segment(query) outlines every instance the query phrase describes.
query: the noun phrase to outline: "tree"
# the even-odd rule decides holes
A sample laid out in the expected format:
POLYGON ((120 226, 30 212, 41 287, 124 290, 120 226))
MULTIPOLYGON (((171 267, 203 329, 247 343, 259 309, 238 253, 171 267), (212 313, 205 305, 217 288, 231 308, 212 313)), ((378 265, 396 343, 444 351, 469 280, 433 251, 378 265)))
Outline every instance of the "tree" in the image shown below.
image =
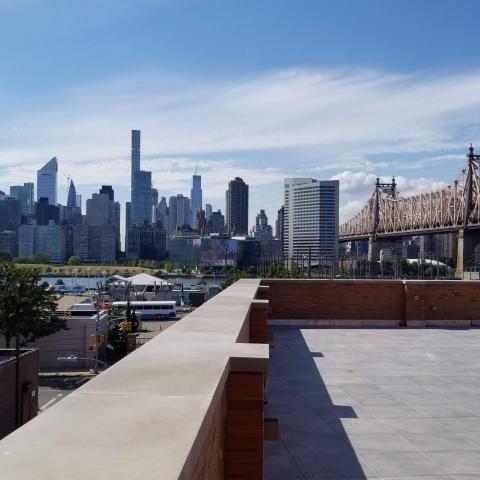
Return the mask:
POLYGON ((72 257, 71 255, 68 261, 68 265, 71 266, 77 266, 81 265, 81 260, 79 256, 73 255, 72 257))
POLYGON ((44 253, 45 252, 36 252, 31 258, 31 263, 36 264, 48 264, 50 261, 50 257, 49 255, 44 253))
POLYGON ((58 278, 55 283, 55 285, 65 285, 64 281, 60 278, 58 278))
POLYGON ((18 335, 22 343, 30 342, 39 337, 49 335, 61 329, 67 329, 65 319, 59 318, 55 315, 57 304, 55 294, 46 282, 40 283, 39 273, 36 269, 25 267, 19 267, 10 263, 0 263, 0 334, 4 336, 7 348, 9 348, 11 340, 18 335))
POLYGON ((12 255, 9 252, 5 251, 0 251, 0 261, 11 262, 13 258, 12 259, 12 255))

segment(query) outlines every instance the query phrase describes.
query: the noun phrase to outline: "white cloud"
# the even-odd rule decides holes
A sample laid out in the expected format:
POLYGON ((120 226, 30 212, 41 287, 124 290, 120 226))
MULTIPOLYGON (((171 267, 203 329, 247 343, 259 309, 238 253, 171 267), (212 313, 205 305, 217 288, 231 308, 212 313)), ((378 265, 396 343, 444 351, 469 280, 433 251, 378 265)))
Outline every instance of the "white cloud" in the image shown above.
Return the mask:
MULTIPOLYGON (((180 191, 188 194, 192 170, 198 165, 203 176, 207 198, 222 200, 227 183, 233 176, 242 176, 251 186, 252 214, 265 204, 282 204, 281 181, 284 176, 340 171, 335 177, 341 179, 342 203, 350 202, 349 194, 366 199, 371 191, 377 173, 426 169, 438 162, 462 162, 461 158, 450 150, 466 147, 465 131, 475 132, 473 126, 480 121, 480 72, 438 76, 400 75, 368 70, 318 70, 290 69, 247 78, 187 79, 162 72, 137 74, 96 85, 73 88, 60 93, 61 104, 44 106, 43 111, 18 113, 1 121, 0 168, 4 186, 34 179, 36 169, 54 155, 59 158, 61 172, 73 177, 79 187, 110 183, 127 187, 129 182, 130 129, 142 129, 143 166, 153 170, 155 185, 163 196, 180 191), (385 160, 381 156, 409 154, 420 155, 422 160, 385 160)), ((438 187, 442 182, 432 180, 421 172, 420 178, 398 177, 399 186, 403 193, 438 187)))

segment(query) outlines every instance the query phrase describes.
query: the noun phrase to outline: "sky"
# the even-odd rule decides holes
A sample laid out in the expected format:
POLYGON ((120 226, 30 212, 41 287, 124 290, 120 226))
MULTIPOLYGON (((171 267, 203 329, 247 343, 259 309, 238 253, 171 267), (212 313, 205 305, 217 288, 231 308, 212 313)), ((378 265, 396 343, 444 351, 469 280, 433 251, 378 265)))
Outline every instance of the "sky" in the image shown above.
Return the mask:
POLYGON ((340 180, 340 220, 345 220, 357 212, 371 195, 377 174, 385 181, 395 176, 402 196, 440 188, 453 181, 462 169, 469 144, 480 147, 480 55, 478 35, 480 4, 477 0, 133 0, 0 0, 0 188, 8 193, 10 185, 36 180, 36 170, 55 155, 59 161, 59 202, 67 202, 67 178, 72 178, 84 201, 103 184, 112 184, 121 203, 129 200, 130 129, 142 130, 142 169, 153 170, 153 185, 163 197, 181 193, 190 196, 191 177, 196 168, 202 176, 204 202, 224 211, 227 182, 238 175, 250 185, 250 226, 261 208, 265 209, 272 225, 283 202, 283 182, 285 177, 308 177, 340 180))

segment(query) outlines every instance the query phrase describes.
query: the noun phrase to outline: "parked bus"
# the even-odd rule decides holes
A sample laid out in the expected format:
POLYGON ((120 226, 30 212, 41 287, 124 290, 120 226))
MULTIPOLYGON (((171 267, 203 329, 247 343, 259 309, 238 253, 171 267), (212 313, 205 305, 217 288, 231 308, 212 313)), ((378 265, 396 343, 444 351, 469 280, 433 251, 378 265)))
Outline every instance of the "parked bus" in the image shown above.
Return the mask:
MULTIPOLYGON (((131 301, 130 303, 132 311, 134 311, 138 320, 150 320, 174 318, 176 315, 176 301, 131 301)), ((127 301, 118 301, 112 303, 112 307, 118 309, 126 309, 127 305, 127 301)))

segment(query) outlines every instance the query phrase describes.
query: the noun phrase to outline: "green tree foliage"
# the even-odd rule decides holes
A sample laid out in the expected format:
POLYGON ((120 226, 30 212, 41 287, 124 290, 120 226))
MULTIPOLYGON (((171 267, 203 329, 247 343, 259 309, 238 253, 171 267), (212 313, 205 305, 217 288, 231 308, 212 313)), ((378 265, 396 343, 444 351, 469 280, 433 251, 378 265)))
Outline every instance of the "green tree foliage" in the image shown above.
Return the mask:
POLYGON ((55 283, 55 285, 65 285, 64 281, 60 278, 58 278, 55 283))
POLYGON ((71 266, 78 266, 82 264, 81 260, 79 256, 73 255, 75 256, 70 256, 69 260, 68 261, 68 265, 71 266))
POLYGON ((242 278, 245 278, 247 275, 245 271, 240 270, 236 268, 235 268, 228 270, 223 284, 223 288, 226 288, 242 278))
POLYGON ((49 335, 61 329, 67 329, 65 319, 58 318, 55 314, 57 303, 55 295, 46 282, 40 283, 40 278, 37 269, 20 267, 10 263, 0 263, 0 335, 4 336, 8 348, 12 339, 18 334, 22 343, 30 342, 39 337, 49 335))
POLYGON ((0 261, 6 262, 10 262, 13 260, 12 256, 9 252, 3 251, 0 250, 0 261))

